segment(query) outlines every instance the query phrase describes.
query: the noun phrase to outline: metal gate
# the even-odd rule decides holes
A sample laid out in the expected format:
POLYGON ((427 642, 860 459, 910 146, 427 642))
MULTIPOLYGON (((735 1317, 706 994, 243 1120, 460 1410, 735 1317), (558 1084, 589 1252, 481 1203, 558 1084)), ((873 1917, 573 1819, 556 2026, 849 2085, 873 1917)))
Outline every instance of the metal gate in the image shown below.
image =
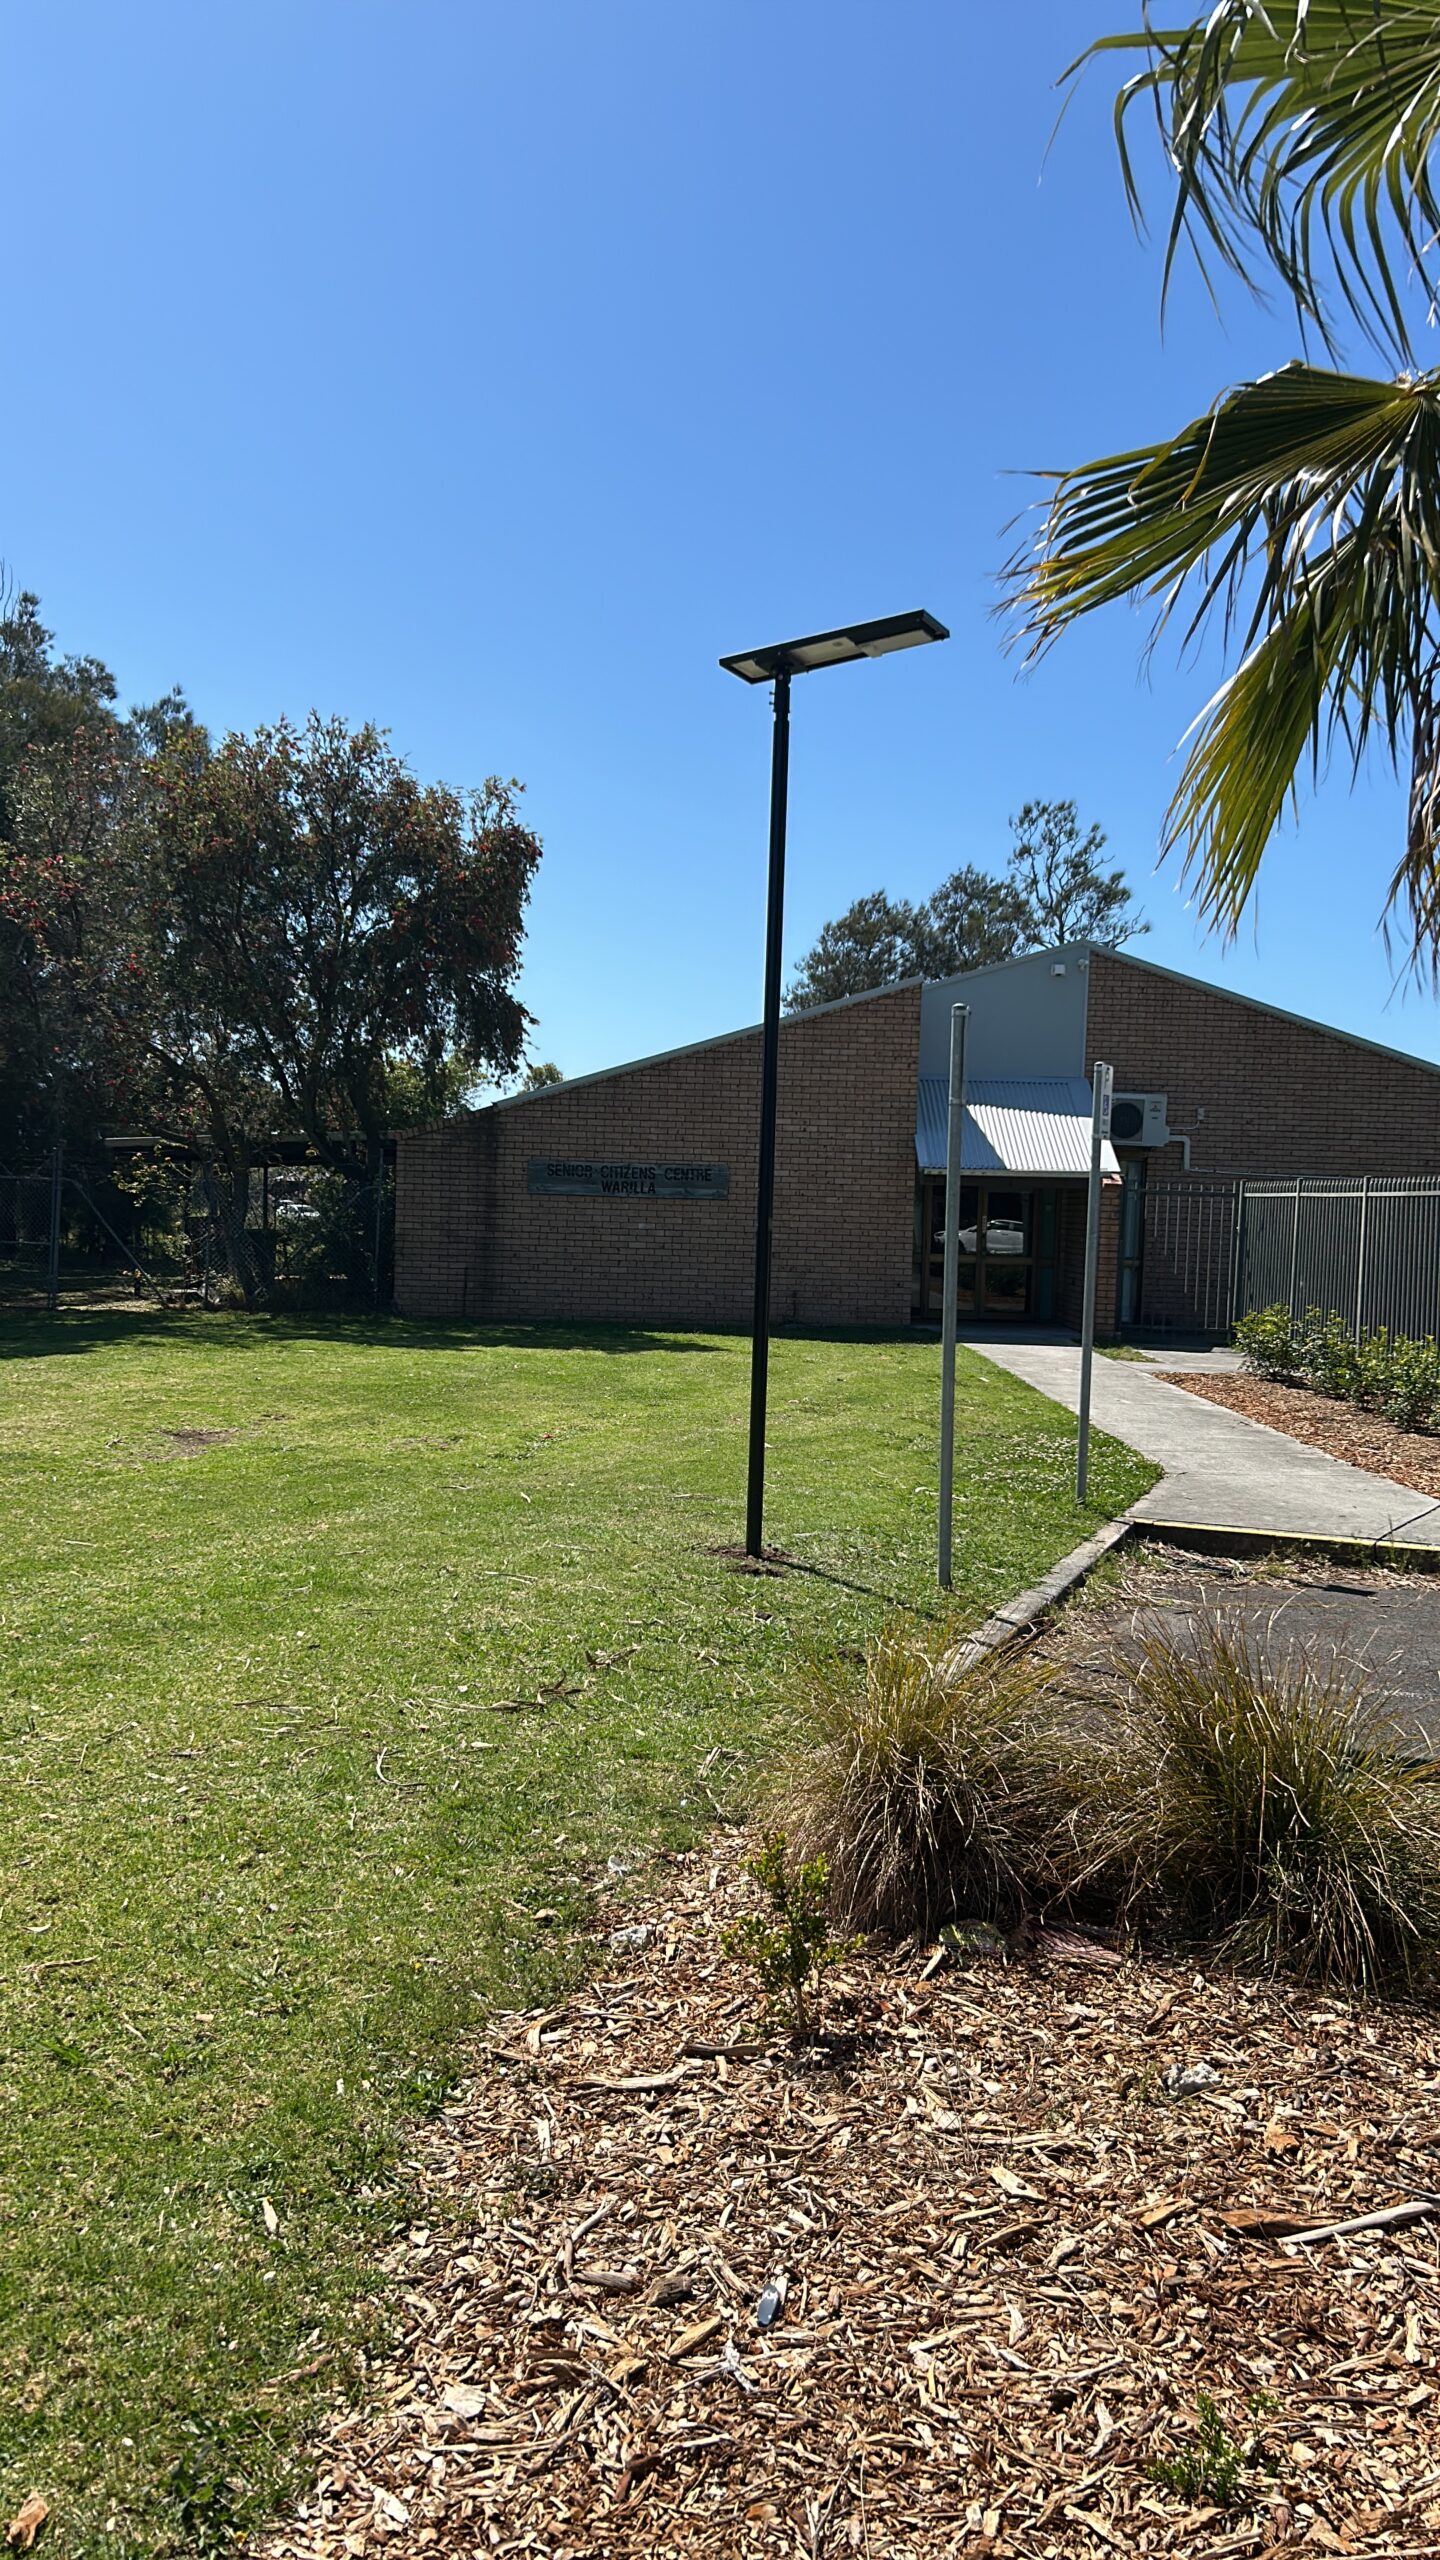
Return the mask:
POLYGON ((1241 1187, 1235 1180, 1177 1179, 1145 1182, 1139 1194, 1141 1232, 1138 1259, 1138 1284, 1133 1292, 1133 1313, 1125 1312, 1124 1330, 1216 1338, 1228 1334, 1232 1321, 1238 1198, 1241 1187))
POLYGON ((47 1293, 53 1303, 58 1250, 59 1170, 58 1159, 49 1169, 19 1172, 0 1167, 0 1302, 16 1294, 47 1293))

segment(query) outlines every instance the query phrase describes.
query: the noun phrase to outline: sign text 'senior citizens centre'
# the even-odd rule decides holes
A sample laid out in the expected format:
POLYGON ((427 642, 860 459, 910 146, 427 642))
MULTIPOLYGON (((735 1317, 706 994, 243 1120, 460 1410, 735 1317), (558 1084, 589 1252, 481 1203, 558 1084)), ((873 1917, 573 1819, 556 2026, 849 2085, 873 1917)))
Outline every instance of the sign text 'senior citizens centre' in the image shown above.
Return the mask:
POLYGON ((641 1198, 692 1201, 728 1198, 729 1166, 680 1160, 652 1162, 602 1161, 536 1157, 528 1160, 528 1190, 532 1195, 610 1198, 641 1198))

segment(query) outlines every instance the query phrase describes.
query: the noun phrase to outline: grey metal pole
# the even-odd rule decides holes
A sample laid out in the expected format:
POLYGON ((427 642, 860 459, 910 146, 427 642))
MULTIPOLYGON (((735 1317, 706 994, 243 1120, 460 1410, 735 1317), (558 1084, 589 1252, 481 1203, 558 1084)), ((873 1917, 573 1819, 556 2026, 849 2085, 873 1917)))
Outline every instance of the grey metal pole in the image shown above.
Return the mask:
POLYGON ((1097 1062, 1094 1067, 1091 1149, 1087 1201, 1087 1221, 1082 1310, 1081 1358, 1076 1459, 1076 1503, 1083 1504, 1087 1495, 1090 1414, 1102 1183, 1102 1145, 1109 1133, 1113 1087, 1113 1067, 1097 1062))
POLYGON ((50 1214, 47 1272, 47 1311, 54 1314, 58 1307, 61 1214, 63 1185, 63 1142, 57 1142, 52 1150, 50 1214))
POLYGON ((770 817, 767 925, 762 1025, 761 1105, 758 1156, 745 1554, 758 1560, 762 1551, 778 1077, 789 741, 790 673, 787 668, 775 676, 770 817))
POLYGON ((949 1591, 952 1580, 953 1467, 962 1141, 965 1098, 968 1007, 957 1003, 951 1013, 945 1224, 944 1233, 938 1559, 938 1587, 949 1591))

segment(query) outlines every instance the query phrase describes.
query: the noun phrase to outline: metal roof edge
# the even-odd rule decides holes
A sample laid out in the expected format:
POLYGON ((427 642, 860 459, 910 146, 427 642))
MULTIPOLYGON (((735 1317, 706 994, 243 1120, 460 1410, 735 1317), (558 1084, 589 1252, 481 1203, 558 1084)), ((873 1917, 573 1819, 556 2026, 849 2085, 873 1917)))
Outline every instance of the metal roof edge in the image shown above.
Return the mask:
POLYGON ((984 964, 972 969, 951 972, 942 977, 922 981, 927 986, 942 986, 1003 973, 1024 965, 1047 959, 1053 960, 1072 954, 1089 954, 1101 947, 1083 940, 1039 947, 993 963, 984 964))
MULTIPOLYGON (((571 1077, 521 1093, 501 1097, 469 1116, 479 1119, 491 1111, 507 1109, 554 1097, 562 1091, 575 1089, 761 1034, 764 1025, 757 1022, 658 1052, 571 1077)), ((781 1029, 923 985, 923 979, 911 977, 816 1005, 781 1014, 781 1029)))
MULTIPOLYGON (((1050 1078, 984 1077, 967 1083, 963 1126, 997 1161, 991 1165, 967 1149, 962 1155, 962 1170, 971 1177, 1045 1183, 1087 1179, 1094 1095, 1091 1081, 1083 1075, 1050 1078), (1015 1143, 1024 1128, 1023 1143, 1015 1143)), ((918 1079, 915 1145, 918 1171, 930 1177, 944 1171, 944 1150, 941 1143, 949 1078, 931 1075, 918 1079)), ((1119 1161, 1108 1137, 1102 1145, 1102 1169, 1108 1176, 1119 1173, 1119 1161)))

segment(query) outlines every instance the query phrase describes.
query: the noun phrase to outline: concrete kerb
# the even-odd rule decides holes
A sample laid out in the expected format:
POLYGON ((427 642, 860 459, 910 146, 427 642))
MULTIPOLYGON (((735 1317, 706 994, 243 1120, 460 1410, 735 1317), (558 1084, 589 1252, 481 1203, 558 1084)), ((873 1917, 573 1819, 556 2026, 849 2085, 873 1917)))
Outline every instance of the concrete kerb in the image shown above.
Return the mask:
POLYGON ((1135 1534, 1141 1525, 1129 1513, 1110 1523, 1065 1556, 1042 1580, 986 1619, 957 1644, 947 1658, 947 1667, 958 1675, 965 1672, 986 1655, 1034 1629, 1037 1622, 1083 1581, 1096 1566, 1135 1534))
POLYGON ((1238 1557, 1294 1553, 1344 1564, 1440 1574, 1440 1547, 1257 1528, 1216 1526, 1159 1520, 1130 1512, 1122 1515, 1068 1553, 1039 1583, 1023 1592, 962 1639, 946 1658, 947 1668, 960 1676, 989 1654, 1029 1633, 1108 1556, 1136 1538, 1200 1554, 1238 1557))
POLYGON ((1359 1567, 1368 1565, 1431 1574, 1440 1573, 1440 1546, 1385 1539, 1372 1540, 1335 1534, 1230 1525, 1212 1525, 1145 1516, 1131 1518, 1134 1533, 1165 1545, 1204 1554, 1243 1556, 1292 1552, 1359 1567))

